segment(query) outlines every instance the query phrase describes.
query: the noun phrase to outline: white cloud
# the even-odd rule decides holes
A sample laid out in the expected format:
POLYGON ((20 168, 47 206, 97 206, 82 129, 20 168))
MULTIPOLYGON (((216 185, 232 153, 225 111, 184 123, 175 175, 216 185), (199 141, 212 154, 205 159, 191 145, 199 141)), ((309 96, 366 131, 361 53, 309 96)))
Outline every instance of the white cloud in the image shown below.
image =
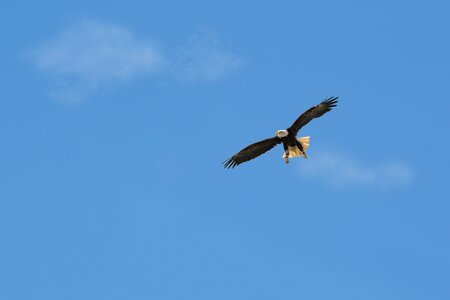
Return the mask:
POLYGON ((67 29, 54 38, 35 48, 31 53, 31 57, 36 67, 46 72, 52 76, 50 96, 55 100, 67 103, 77 103, 89 97, 92 93, 100 88, 113 82, 128 80, 134 76, 159 72, 164 69, 165 61, 164 55, 149 41, 137 39, 131 32, 120 26, 90 21, 84 21, 67 29))
POLYGON ((191 81, 207 81, 217 79, 239 66, 239 60, 219 43, 212 33, 207 33, 193 37, 185 47, 179 47, 174 58, 156 48, 155 44, 146 39, 138 39, 128 30, 120 26, 91 21, 85 21, 68 28, 58 35, 37 47, 31 53, 32 61, 37 68, 48 73, 52 76, 52 86, 51 97, 57 100, 68 103, 75 103, 87 98, 94 92, 103 87, 112 83, 129 80, 134 77, 152 74, 161 76, 170 71, 175 72, 176 76, 191 81))
POLYGON ((310 158, 307 163, 302 164, 301 171, 304 176, 322 180, 333 186, 372 186, 382 188, 389 188, 404 187, 412 184, 415 176, 413 169, 406 164, 399 162, 383 162, 373 165, 367 164, 363 164, 352 159, 350 157, 334 153, 322 153, 310 158))
POLYGON ((98 80, 105 79, 125 79, 136 74, 143 73, 153 72, 161 67, 164 60, 162 55, 150 42, 137 40, 129 31, 119 26, 102 24, 95 22, 83 22, 66 30, 59 36, 54 39, 49 41, 37 49, 35 55, 35 63, 39 68, 50 72, 88 77, 98 80))
POLYGON ((197 35, 189 39, 187 46, 181 47, 178 49, 176 57, 175 70, 178 75, 182 78, 191 81, 208 81, 215 80, 234 70, 240 66, 240 61, 236 56, 220 43, 214 34, 205 30, 201 35, 197 35))

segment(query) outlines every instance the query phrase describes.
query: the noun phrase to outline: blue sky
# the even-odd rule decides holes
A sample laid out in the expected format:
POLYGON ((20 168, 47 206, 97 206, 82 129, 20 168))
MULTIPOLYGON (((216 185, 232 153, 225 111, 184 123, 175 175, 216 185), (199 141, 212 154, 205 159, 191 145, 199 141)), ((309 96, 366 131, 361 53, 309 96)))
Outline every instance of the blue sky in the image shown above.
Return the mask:
POLYGON ((5 1, 0 4, 0 85, 0 283, 0 299, 334 299, 447 299, 450 292, 450 194, 448 190, 450 85, 450 5, 448 1, 376 1, 280 1, 276 2, 204 1, 64 1, 5 1), (220 163, 242 148, 289 126, 299 114, 328 96, 340 96, 339 107, 305 127, 301 134, 312 136, 307 160, 294 158, 288 166, 283 163, 281 147, 233 170, 224 170, 220 163))

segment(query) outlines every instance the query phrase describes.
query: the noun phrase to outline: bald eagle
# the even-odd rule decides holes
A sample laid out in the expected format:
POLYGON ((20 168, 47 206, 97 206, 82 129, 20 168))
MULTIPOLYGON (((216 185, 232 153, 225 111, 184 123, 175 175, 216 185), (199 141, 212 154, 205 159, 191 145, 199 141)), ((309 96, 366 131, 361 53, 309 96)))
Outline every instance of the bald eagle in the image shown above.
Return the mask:
POLYGON ((289 128, 282 130, 278 130, 275 137, 269 138, 253 144, 243 149, 230 158, 223 162, 224 168, 234 168, 240 164, 253 159, 261 155, 275 147, 277 145, 282 143, 285 151, 283 157, 288 164, 290 158, 300 156, 307 158, 306 150, 309 146, 310 136, 297 138, 298 131, 313 119, 321 116, 336 106, 338 97, 330 97, 325 99, 319 104, 305 111, 289 128))

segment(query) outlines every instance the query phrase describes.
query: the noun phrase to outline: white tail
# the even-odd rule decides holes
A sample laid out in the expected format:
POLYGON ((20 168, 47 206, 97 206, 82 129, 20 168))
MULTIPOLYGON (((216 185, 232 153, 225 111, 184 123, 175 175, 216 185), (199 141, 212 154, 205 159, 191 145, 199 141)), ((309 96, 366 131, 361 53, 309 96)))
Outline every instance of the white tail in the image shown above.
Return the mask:
POLYGON ((310 137, 308 136, 306 137, 297 138, 297 139, 301 144, 303 147, 304 151, 306 151, 310 144, 310 137))
MULTIPOLYGON (((294 147, 289 146, 288 148, 289 150, 289 154, 288 158, 290 158, 300 156, 307 156, 296 146, 292 146, 294 147)), ((306 151, 310 144, 310 137, 308 136, 306 137, 297 138, 298 142, 299 141, 302 146, 304 151, 306 151)), ((283 157, 284 158, 286 158, 286 154, 284 152, 283 157)))

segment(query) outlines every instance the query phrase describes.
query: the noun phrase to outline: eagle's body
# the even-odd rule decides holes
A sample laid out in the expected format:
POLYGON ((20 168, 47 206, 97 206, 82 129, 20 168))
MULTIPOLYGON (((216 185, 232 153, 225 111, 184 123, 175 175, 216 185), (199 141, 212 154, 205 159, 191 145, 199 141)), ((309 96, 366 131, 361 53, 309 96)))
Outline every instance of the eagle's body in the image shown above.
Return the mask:
MULTIPOLYGON (((287 163, 288 159, 294 157, 299 156, 303 156, 307 158, 306 154, 306 150, 309 145, 309 141, 310 137, 305 137, 297 138, 297 136, 288 129, 286 129, 287 133, 287 137, 281 137, 281 142, 283 145, 285 152, 284 156, 283 154, 283 159, 284 157, 287 163)), ((285 131, 279 130, 281 131, 277 131, 277 135, 278 137, 280 132, 282 133, 285 131)))
POLYGON ((309 146, 310 137, 304 137, 298 138, 297 135, 301 128, 313 119, 321 116, 332 109, 336 105, 338 97, 332 97, 326 99, 316 106, 311 108, 305 112, 288 128, 284 130, 278 130, 275 137, 270 138, 253 144, 245 148, 224 162, 224 168, 233 168, 242 163, 250 160, 268 151, 279 144, 283 144, 285 152, 283 155, 287 164, 290 158, 298 156, 303 156, 307 159, 306 150, 309 146))

